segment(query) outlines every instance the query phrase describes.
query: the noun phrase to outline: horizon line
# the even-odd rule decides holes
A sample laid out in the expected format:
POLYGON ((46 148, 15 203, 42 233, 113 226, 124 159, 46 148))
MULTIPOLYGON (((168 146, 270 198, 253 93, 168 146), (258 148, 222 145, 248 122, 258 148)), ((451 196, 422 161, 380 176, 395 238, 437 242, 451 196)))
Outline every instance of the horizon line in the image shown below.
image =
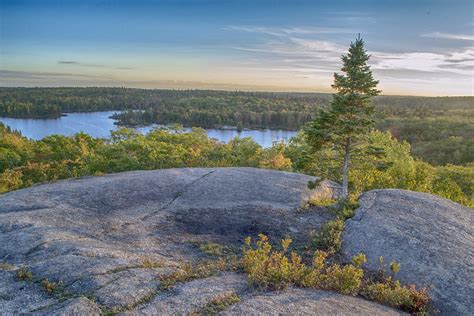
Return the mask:
MULTIPOLYGON (((245 88, 236 89, 213 87, 206 88, 186 87, 145 87, 123 86, 94 85, 88 86, 89 85, 79 86, 67 85, 63 86, 61 85, 39 86, 4 86, 0 85, 0 89, 13 89, 17 88, 32 89, 76 88, 78 89, 95 88, 127 89, 144 90, 173 90, 184 91, 188 90, 203 91, 214 91, 231 92, 254 93, 287 93, 310 94, 334 94, 334 92, 327 92, 321 91, 300 89, 288 90, 281 89, 275 86, 274 90, 262 88, 254 87, 257 89, 245 88)), ((441 95, 411 94, 383 93, 378 96, 407 97, 428 97, 433 98, 464 97, 474 97, 474 95, 441 95)), ((228 85, 232 87, 232 84, 228 85)), ((237 83, 236 86, 240 86, 237 83)))

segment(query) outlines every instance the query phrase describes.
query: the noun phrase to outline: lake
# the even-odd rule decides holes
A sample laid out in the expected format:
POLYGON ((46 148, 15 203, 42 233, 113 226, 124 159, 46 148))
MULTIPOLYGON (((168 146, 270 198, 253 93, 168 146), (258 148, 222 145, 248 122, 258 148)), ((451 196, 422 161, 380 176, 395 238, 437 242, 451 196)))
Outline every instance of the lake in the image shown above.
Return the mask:
MULTIPOLYGON (((83 132, 95 137, 110 137, 110 130, 116 130, 120 127, 114 124, 115 120, 109 117, 117 111, 107 111, 103 112, 77 113, 69 113, 65 116, 55 119, 20 119, 0 117, 0 121, 15 130, 19 131, 26 137, 37 140, 50 135, 55 134, 70 136, 79 132, 83 132)), ((296 135, 297 131, 273 130, 245 130, 240 133, 236 130, 206 129, 209 137, 215 138, 223 142, 227 142, 231 139, 237 136, 244 137, 250 137, 256 142, 264 147, 270 147, 274 141, 287 141, 292 137, 296 135)), ((146 133, 153 128, 161 125, 155 125, 135 128, 142 133, 146 133)))

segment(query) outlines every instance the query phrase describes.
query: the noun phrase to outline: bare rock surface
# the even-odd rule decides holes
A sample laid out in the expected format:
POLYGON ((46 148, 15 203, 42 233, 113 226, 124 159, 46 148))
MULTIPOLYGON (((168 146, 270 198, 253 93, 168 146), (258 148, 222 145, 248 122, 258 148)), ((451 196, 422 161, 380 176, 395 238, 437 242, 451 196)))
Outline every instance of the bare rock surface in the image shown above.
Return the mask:
POLYGON ((12 192, 0 196, 0 296, 0 309, 1 313, 68 314, 93 314, 99 310, 145 313, 149 311, 161 313, 181 313, 194 310, 220 292, 230 290, 242 292, 247 285, 243 275, 222 276, 177 285, 172 291, 159 292, 161 280, 176 272, 184 262, 201 262, 206 255, 198 248, 201 243, 215 242, 237 248, 241 246, 246 236, 255 236, 262 231, 276 240, 288 234, 294 236, 296 242, 306 243, 311 232, 335 216, 322 208, 308 212, 299 212, 313 194, 338 194, 326 188, 312 191, 307 188, 308 181, 316 178, 299 174, 249 168, 175 169, 131 172, 59 181, 12 192), (32 272, 32 281, 20 281, 14 275, 22 266, 32 272), (55 285, 54 294, 47 294, 41 283, 46 279, 55 285))
POLYGON ((215 298, 224 296, 233 293, 242 296, 249 290, 245 276, 241 274, 231 273, 225 273, 218 276, 195 280, 178 286, 173 290, 159 294, 151 301, 135 311, 124 313, 124 315, 183 315, 195 313, 199 313, 202 307, 209 303, 215 298))
POLYGON ((379 256, 383 256, 387 264, 394 260, 401 264, 401 269, 397 276, 403 282, 429 287, 434 305, 442 315, 471 315, 474 310, 474 211, 451 201, 427 194, 402 190, 375 190, 365 193, 359 201, 360 207, 353 218, 347 221, 343 237, 343 252, 347 260, 359 252, 365 253, 368 259, 367 267, 376 272, 379 268, 379 256))
POLYGON ((332 292, 316 290, 298 289, 289 289, 285 291, 256 295, 232 306, 220 314, 225 315, 403 315, 403 313, 381 305, 355 297, 347 296, 332 292))
MULTIPOLYGON (((301 211, 310 198, 328 199, 337 198, 341 188, 336 184, 324 180, 316 190, 308 190, 307 183, 315 177, 298 174, 250 168, 196 168, 130 172, 94 177, 58 181, 0 195, 0 314, 69 315, 95 315, 112 312, 135 315, 184 314, 198 312, 223 295, 234 293, 240 296, 241 301, 223 312, 230 314, 396 314, 395 310, 355 297, 349 297, 330 292, 292 289, 276 293, 257 292, 247 285, 246 275, 235 272, 217 272, 210 276, 179 280, 169 288, 162 286, 164 281, 183 272, 185 263, 198 264, 210 258, 199 246, 213 242, 238 251, 245 237, 265 233, 274 241, 291 234, 296 246, 307 245, 309 236, 335 215, 322 207, 301 211), (22 281, 15 277, 20 268, 27 268, 32 274, 31 280, 22 281), (54 288, 53 293, 47 293, 44 283, 46 279, 54 288)), ((446 245, 437 234, 432 243, 441 242, 448 254, 453 255, 452 264, 457 269, 465 269, 462 275, 466 280, 471 280, 468 274, 473 269, 464 260, 472 255, 472 244, 467 240, 473 236, 463 223, 473 219, 460 210, 448 228, 450 215, 438 215, 447 236, 461 231, 459 239, 446 245)), ((463 286, 464 293, 453 295, 456 301, 466 297, 465 306, 470 306, 467 298, 472 288, 463 286)), ((423 202, 430 208, 444 203, 430 197, 423 202)), ((408 223, 393 227, 410 227, 411 214, 398 218, 408 223)), ((395 194, 392 207, 398 211, 401 200, 395 194)), ((373 235, 385 223, 381 218, 381 224, 372 223, 373 235)), ((458 286, 459 276, 450 273, 454 285, 458 286)), ((373 238, 366 239, 363 235, 361 243, 374 242, 373 238)), ((425 223, 434 219, 426 214, 425 223)), ((411 242, 401 238, 398 243, 411 242)), ((385 254, 377 249, 377 256, 385 254)), ((403 271, 406 266, 401 259, 403 271)), ((430 264, 441 264, 434 260, 430 264)))

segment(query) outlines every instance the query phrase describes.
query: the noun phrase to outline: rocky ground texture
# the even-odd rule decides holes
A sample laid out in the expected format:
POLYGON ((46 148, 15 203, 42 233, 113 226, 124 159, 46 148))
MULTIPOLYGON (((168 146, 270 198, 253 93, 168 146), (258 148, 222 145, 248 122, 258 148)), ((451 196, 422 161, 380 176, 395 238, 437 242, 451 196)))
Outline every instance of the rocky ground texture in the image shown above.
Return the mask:
MULTIPOLYGON (((166 284, 168 279, 185 271, 188 263, 198 264, 210 259, 205 247, 214 243, 224 244, 229 252, 238 251, 245 237, 265 233, 274 241, 290 234, 298 246, 306 245, 311 234, 335 215, 323 207, 301 212, 312 196, 334 198, 340 193, 337 184, 325 181, 315 190, 308 190, 307 182, 316 178, 298 174, 249 168, 202 168, 128 172, 104 176, 75 179, 40 185, 0 195, 0 314, 32 313, 41 315, 98 314, 112 312, 135 315, 177 314, 198 313, 223 296, 237 294, 241 300, 224 309, 224 314, 388 314, 400 314, 395 310, 358 298, 322 291, 294 289, 269 293, 258 292, 248 285, 244 273, 223 271, 166 284), (19 280, 16 276, 22 267, 31 272, 31 280, 19 280), (55 288, 52 294, 47 292, 48 284, 55 288)), ((370 263, 374 257, 381 255, 402 262, 400 277, 414 283, 418 281, 433 284, 436 302, 441 311, 465 313, 472 306, 472 266, 473 252, 472 210, 432 196, 403 191, 380 190, 367 193, 361 201, 361 207, 350 222, 344 235, 343 253, 348 256, 360 250, 366 252, 370 263)))
POLYGON ((365 267, 376 272, 379 268, 379 257, 383 256, 387 264, 394 260, 402 265, 396 277, 407 284, 415 284, 420 287, 428 287, 435 307, 442 315, 472 315, 474 308, 474 211, 451 201, 428 194, 403 190, 389 189, 391 190, 375 190, 365 193, 359 200, 361 207, 356 211, 356 215, 347 221, 343 237, 343 252, 347 261, 359 252, 365 253, 368 261, 365 267))

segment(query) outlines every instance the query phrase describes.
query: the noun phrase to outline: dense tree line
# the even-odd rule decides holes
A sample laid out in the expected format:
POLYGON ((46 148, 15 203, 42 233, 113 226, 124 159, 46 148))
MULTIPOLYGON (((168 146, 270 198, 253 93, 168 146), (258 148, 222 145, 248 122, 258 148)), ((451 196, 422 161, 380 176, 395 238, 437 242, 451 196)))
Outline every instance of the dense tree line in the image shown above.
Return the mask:
POLYGON ((0 116, 6 117, 21 118, 57 118, 61 116, 61 112, 60 108, 56 105, 45 104, 35 105, 30 102, 22 103, 24 102, 16 102, 7 101, 3 102, 0 102, 0 116))
MULTIPOLYGON (((131 126, 155 123, 167 124, 171 123, 208 128, 226 125, 242 128, 262 128, 297 130, 313 118, 318 109, 328 106, 331 100, 331 94, 295 93, 277 93, 199 90, 155 90, 120 88, 0 88, 0 116, 31 118, 55 118, 66 112, 84 112, 109 110, 124 111, 115 117, 120 125, 131 126)), ((376 128, 383 131, 390 131, 398 140, 407 140, 412 146, 413 154, 432 164, 443 165, 447 163, 456 164, 465 164, 473 161, 474 153, 474 97, 425 97, 379 96, 374 99, 376 128)))
MULTIPOLYGON (((177 167, 208 167, 247 166, 292 171, 321 176, 336 181, 341 181, 340 152, 326 148, 315 153, 311 151, 304 134, 301 133, 288 144, 278 143, 271 147, 264 149, 249 138, 236 138, 227 143, 222 143, 208 137, 204 130, 198 128, 189 133, 179 129, 156 129, 144 136, 131 129, 123 129, 112 133, 109 139, 94 138, 82 132, 71 137, 55 135, 36 141, 30 140, 0 124, 0 193, 30 186, 37 183, 87 175, 95 175, 132 170, 146 170, 177 167)), ((433 193, 474 208, 474 165, 436 167, 412 157, 410 153, 410 145, 405 141, 399 142, 388 133, 375 131, 370 134, 366 143, 359 150, 364 151, 363 155, 355 155, 352 161, 352 167, 349 179, 349 185, 353 194, 357 195, 366 190, 377 188, 400 188, 433 193)))

